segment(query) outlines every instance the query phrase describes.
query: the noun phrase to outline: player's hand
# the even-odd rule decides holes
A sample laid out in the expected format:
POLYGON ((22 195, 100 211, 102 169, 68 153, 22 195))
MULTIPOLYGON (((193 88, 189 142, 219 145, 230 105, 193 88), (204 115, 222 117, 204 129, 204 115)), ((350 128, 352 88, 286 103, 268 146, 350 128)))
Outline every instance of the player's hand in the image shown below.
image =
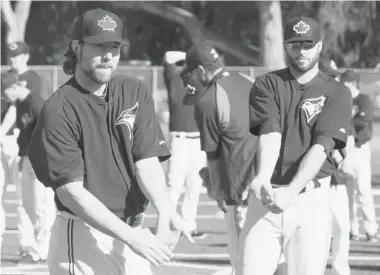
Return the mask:
POLYGON ((164 244, 165 243, 151 233, 149 229, 145 228, 144 229, 138 228, 133 228, 131 231, 131 236, 130 240, 128 244, 133 251, 149 261, 152 264, 156 266, 166 263, 170 261, 173 255, 172 251, 164 244))
POLYGON ((257 178, 253 179, 250 185, 249 189, 249 193, 262 202, 264 206, 268 208, 269 210, 270 211, 274 213, 278 212, 278 209, 275 207, 274 202, 274 196, 273 189, 269 181, 257 177, 257 178))
POLYGON ((208 167, 203 167, 203 168, 199 170, 199 175, 201 178, 203 182, 203 187, 204 185, 207 189, 210 185, 211 186, 210 180, 208 167))
POLYGON ((356 177, 356 166, 355 168, 356 163, 352 157, 346 157, 343 161, 339 163, 338 168, 338 172, 343 176, 352 177, 356 177))
POLYGON ((189 224, 176 212, 174 208, 172 210, 168 210, 166 213, 159 215, 157 223, 157 230, 160 231, 166 232, 169 230, 176 232, 179 232, 179 234, 184 236, 189 242, 194 244, 195 243, 192 237, 191 236, 191 232, 189 224))
POLYGON ((274 202, 275 206, 274 209, 276 209, 276 213, 282 213, 285 209, 289 207, 290 205, 294 200, 297 194, 295 194, 293 190, 291 188, 287 187, 279 187, 274 190, 274 202))

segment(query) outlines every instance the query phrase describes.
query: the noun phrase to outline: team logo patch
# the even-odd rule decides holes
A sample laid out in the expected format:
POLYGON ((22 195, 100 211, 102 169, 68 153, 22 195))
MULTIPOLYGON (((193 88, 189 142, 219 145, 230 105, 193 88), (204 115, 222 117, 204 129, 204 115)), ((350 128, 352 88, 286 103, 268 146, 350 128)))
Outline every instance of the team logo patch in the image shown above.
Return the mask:
POLYGON ((103 30, 110 31, 114 31, 117 26, 116 21, 113 20, 110 16, 106 15, 100 20, 98 20, 98 24, 97 25, 101 27, 103 30))
POLYGON ((196 89, 195 87, 190 85, 191 84, 187 84, 186 87, 186 93, 190 95, 195 95, 196 93, 196 89))
POLYGON ((302 109, 303 109, 306 115, 307 123, 308 123, 317 115, 321 112, 324 106, 326 98, 325 96, 319 96, 321 97, 307 99, 302 103, 301 108, 302 109))
POLYGON ((293 26, 293 30, 298 34, 305 34, 310 30, 310 26, 301 20, 297 24, 293 26))
POLYGON ((125 110, 117 117, 115 121, 115 125, 124 125, 128 128, 130 135, 129 134, 129 138, 131 141, 133 134, 134 124, 139 105, 138 102, 131 108, 126 110, 125 110))

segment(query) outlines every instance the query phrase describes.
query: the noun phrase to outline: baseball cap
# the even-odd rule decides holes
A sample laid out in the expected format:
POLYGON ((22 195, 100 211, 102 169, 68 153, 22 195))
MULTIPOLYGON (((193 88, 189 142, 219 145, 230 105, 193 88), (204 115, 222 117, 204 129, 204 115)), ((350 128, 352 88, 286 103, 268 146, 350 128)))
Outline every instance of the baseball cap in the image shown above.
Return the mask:
POLYGON ((123 29, 123 24, 120 18, 116 15, 110 12, 98 8, 84 12, 77 20, 74 27, 74 39, 78 40, 82 40, 87 43, 91 44, 95 44, 107 42, 117 42, 123 44, 128 45, 128 42, 122 39, 123 29))
POLYGON ((320 71, 321 71, 329 76, 334 78, 341 74, 340 73, 337 69, 337 67, 334 61, 328 58, 320 58, 319 63, 319 67, 320 71))
POLYGON ((319 25, 317 21, 308 17, 302 16, 300 17, 294 18, 288 21, 285 26, 284 33, 284 43, 287 43, 303 41, 321 41, 321 30, 319 25))
POLYGON ((12 57, 17 56, 21 54, 28 54, 30 51, 29 45, 24 42, 18 41, 17 42, 13 42, 8 44, 6 48, 6 55, 12 57))
POLYGON ((192 71, 198 67, 199 65, 204 66, 205 66, 211 63, 217 59, 218 59, 220 55, 218 53, 214 48, 209 45, 205 44, 200 44, 195 46, 191 46, 188 50, 186 54, 186 67, 181 74, 182 76, 192 71))
POLYGON ((350 69, 347 69, 346 71, 341 74, 340 78, 341 82, 354 82, 358 83, 359 81, 359 75, 357 73, 350 69))
POLYGON ((18 76, 14 73, 10 71, 8 71, 6 72, 1 74, 1 92, 2 92, 18 81, 18 76))

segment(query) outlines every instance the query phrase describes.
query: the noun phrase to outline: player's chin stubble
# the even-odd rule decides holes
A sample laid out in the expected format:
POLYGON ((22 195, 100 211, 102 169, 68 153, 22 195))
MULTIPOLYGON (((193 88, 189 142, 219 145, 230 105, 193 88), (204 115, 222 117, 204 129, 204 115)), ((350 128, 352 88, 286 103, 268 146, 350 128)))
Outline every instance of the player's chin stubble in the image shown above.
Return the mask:
POLYGON ((316 65, 314 64, 317 64, 319 60, 319 55, 315 55, 310 61, 309 63, 304 66, 301 65, 294 60, 297 58, 293 58, 287 54, 289 65, 292 69, 301 73, 304 73, 308 71, 316 65))
POLYGON ((114 70, 109 74, 100 73, 98 69, 94 68, 96 69, 84 70, 83 70, 87 77, 88 77, 93 81, 96 83, 100 84, 104 84, 109 82, 113 76, 114 74, 114 70))

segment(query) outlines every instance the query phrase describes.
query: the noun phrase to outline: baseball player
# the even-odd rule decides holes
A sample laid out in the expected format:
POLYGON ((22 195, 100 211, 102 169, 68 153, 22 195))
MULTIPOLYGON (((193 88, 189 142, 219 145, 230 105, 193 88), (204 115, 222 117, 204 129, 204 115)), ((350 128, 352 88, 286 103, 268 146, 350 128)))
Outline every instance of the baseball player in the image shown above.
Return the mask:
POLYGON ((260 274, 264 275, 273 273, 277 266, 282 252, 287 263, 287 273, 294 275, 320 275, 324 272, 329 251, 331 231, 330 178, 336 168, 332 158, 332 150, 345 147, 350 124, 351 96, 347 90, 330 77, 319 71, 318 62, 322 46, 319 24, 313 19, 306 17, 292 18, 285 26, 284 35, 284 48, 289 64, 287 68, 257 77, 250 93, 250 131, 257 136, 257 173, 250 185, 250 191, 247 218, 239 239, 239 250, 236 268, 236 275, 260 274))
MULTIPOLYGON (((29 114, 23 114, 31 108, 37 112, 39 105, 42 86, 43 78, 34 71, 29 69, 28 64, 30 56, 30 48, 26 43, 17 41, 8 44, 5 50, 7 61, 12 69, 6 73, 9 78, 16 78, 9 84, 14 84, 17 80, 26 84, 26 89, 30 91, 23 90, 23 94, 32 94, 26 99, 34 99, 31 101, 20 98, 10 105, 9 111, 17 112, 18 120, 21 116, 25 116, 22 121, 17 122, 18 125, 23 125, 24 130, 19 134, 9 134, 2 140, 4 151, 10 153, 11 151, 19 155, 20 163, 16 160, 8 163, 20 166, 21 178, 19 178, 18 172, 14 170, 8 170, 9 180, 15 182, 18 200, 17 212, 19 217, 17 226, 19 235, 21 261, 35 261, 40 259, 45 260, 48 247, 50 229, 48 220, 54 220, 54 210, 50 216, 45 215, 45 206, 48 210, 53 206, 52 199, 43 200, 46 192, 40 182, 36 181, 34 174, 28 162, 25 151, 29 141, 34 125, 36 117, 34 111, 29 114)), ((17 90, 22 90, 22 87, 18 87, 17 90)), ((9 87, 8 84, 3 87, 9 87)))
POLYGON ((351 92, 353 100, 352 121, 356 133, 355 138, 355 145, 356 149, 351 159, 355 161, 356 173, 356 178, 351 178, 351 182, 350 186, 354 188, 349 188, 351 231, 351 240, 359 240, 359 224, 357 212, 359 203, 363 213, 363 220, 364 230, 366 234, 366 240, 373 242, 378 242, 377 236, 378 224, 376 223, 375 210, 371 185, 371 160, 370 141, 372 137, 373 119, 374 112, 371 100, 367 95, 360 93, 359 88, 359 76, 353 70, 346 70, 341 76, 341 82, 347 86, 351 92))
POLYGON ((95 9, 84 12, 76 22, 74 28, 74 39, 70 43, 62 69, 73 77, 62 86, 47 100, 42 109, 29 148, 29 157, 38 178, 45 186, 54 189, 58 214, 52 229, 48 261, 49 270, 51 275, 68 274, 152 274, 150 264, 158 265, 168 262, 172 256, 172 248, 177 240, 177 235, 170 230, 178 230, 193 242, 184 222, 172 206, 166 188, 165 175, 159 162, 169 158, 170 154, 157 120, 152 96, 142 81, 129 77, 117 77, 113 75, 119 61, 121 45, 128 43, 122 39, 123 23, 117 15, 101 9, 95 9), (141 228, 144 212, 150 200, 158 214, 156 236, 147 229, 141 228))
POLYGON ((20 131, 17 139, 20 161, 22 202, 24 208, 33 227, 32 236, 32 240, 30 246, 26 252, 32 261, 46 260, 49 246, 50 234, 50 230, 54 220, 55 216, 54 197, 52 191, 45 188, 41 182, 37 180, 26 153, 27 148, 35 126, 39 112, 42 107, 44 100, 39 93, 32 93, 26 86, 26 81, 18 81, 3 91, 8 100, 16 105, 16 122, 17 126, 20 131))
POLYGON ((170 197, 174 207, 176 208, 183 186, 185 186, 185 190, 183 202, 181 209, 181 215, 189 224, 191 228, 193 237, 201 238, 206 236, 204 232, 196 230, 197 226, 196 220, 199 197, 202 181, 199 175, 199 170, 205 165, 206 161, 205 153, 200 150, 200 134, 194 118, 194 106, 184 106, 183 99, 185 95, 185 88, 182 80, 180 76, 180 71, 184 68, 178 64, 185 61, 186 53, 178 51, 167 51, 164 57, 164 78, 168 93, 170 117, 169 127, 171 159, 169 159, 168 176, 168 188, 170 197))
MULTIPOLYGON (((332 270, 332 274, 343 275, 350 275, 349 256, 349 252, 350 242, 349 238, 350 228, 349 209, 347 189, 347 183, 348 177, 355 175, 355 169, 352 164, 353 164, 351 156, 354 149, 354 139, 352 126, 351 125, 346 147, 339 150, 333 150, 333 159, 337 168, 331 177, 331 200, 332 222, 332 242, 331 249, 332 259, 331 264, 332 270)), ((338 71, 334 61, 327 58, 322 58, 319 62, 319 69, 326 74, 338 81, 339 81, 340 72, 338 71)), ((339 82, 339 84, 346 88, 344 85, 339 82)))
POLYGON ((246 190, 249 183, 254 177, 255 170, 254 166, 255 160, 254 154, 256 137, 249 133, 249 107, 247 103, 250 89, 254 80, 242 74, 230 73, 225 70, 223 57, 213 48, 203 43, 190 48, 186 55, 186 67, 182 74, 187 91, 184 101, 186 105, 195 105, 194 115, 201 135, 201 147, 207 156, 207 170, 203 169, 200 173, 206 185, 209 196, 217 201, 218 205, 225 213, 225 220, 227 228, 229 253, 231 265, 235 265, 238 248, 238 237, 245 221, 246 209, 246 190))

